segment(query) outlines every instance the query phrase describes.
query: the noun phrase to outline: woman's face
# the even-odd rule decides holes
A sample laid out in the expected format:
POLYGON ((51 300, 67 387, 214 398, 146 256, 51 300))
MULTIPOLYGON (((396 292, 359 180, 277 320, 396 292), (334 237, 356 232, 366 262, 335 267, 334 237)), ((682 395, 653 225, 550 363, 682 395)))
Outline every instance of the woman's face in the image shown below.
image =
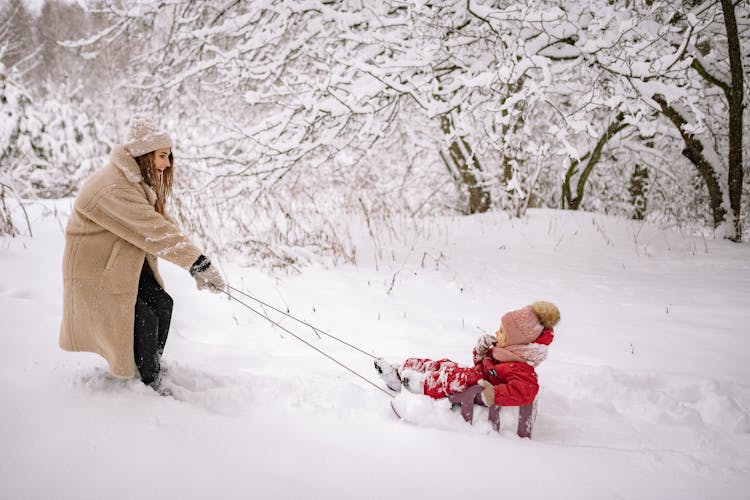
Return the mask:
POLYGON ((154 154, 154 164, 161 174, 163 171, 171 166, 169 157, 171 152, 170 148, 163 148, 155 151, 154 154))

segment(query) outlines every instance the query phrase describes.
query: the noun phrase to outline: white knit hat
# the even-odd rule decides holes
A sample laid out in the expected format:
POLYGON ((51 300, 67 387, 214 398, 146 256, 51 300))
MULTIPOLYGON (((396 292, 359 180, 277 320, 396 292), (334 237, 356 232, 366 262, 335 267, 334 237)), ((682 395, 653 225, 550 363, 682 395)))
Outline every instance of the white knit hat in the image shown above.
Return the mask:
POLYGON ((172 141, 169 135, 158 127, 154 122, 141 115, 135 115, 130 118, 127 140, 123 146, 130 155, 135 158, 159 149, 172 147, 172 141))

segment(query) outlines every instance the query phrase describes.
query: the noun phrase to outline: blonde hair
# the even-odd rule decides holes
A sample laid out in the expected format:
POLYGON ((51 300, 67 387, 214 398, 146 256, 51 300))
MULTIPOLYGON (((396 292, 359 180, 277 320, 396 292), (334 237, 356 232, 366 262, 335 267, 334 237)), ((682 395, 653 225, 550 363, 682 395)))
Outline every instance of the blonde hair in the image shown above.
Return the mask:
POLYGON ((170 166, 162 172, 159 172, 154 162, 155 150, 134 159, 139 166, 141 174, 145 182, 155 191, 157 198, 155 208, 158 213, 164 214, 167 198, 171 197, 172 193, 174 160, 171 151, 169 155, 170 166))

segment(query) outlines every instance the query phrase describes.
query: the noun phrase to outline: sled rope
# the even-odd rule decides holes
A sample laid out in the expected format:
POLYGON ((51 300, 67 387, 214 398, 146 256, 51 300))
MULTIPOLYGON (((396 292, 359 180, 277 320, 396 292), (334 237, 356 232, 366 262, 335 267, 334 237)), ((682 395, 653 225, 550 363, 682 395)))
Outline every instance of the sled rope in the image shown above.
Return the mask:
POLYGON ((320 329, 309 323, 304 321, 265 302, 243 291, 233 287, 227 284, 227 288, 243 296, 253 300, 264 306, 269 308, 291 319, 312 329, 317 334, 322 334, 339 342, 361 353, 374 359, 378 358, 370 353, 320 329))
MULTIPOLYGON (((259 311, 225 290, 222 290, 229 298, 239 303, 251 311, 260 316, 306 345, 324 356, 361 379, 393 399, 395 396, 359 373, 297 335, 277 322, 268 317, 267 315, 259 311)), ((280 311, 272 306, 267 306, 298 321, 304 323, 300 320, 280 311)), ((229 288, 244 295, 246 294, 230 286, 229 288)), ((314 330, 324 333, 309 324, 314 330)), ((347 344, 338 338, 337 340, 347 344)), ((262 302, 247 295, 261 303, 262 302)))

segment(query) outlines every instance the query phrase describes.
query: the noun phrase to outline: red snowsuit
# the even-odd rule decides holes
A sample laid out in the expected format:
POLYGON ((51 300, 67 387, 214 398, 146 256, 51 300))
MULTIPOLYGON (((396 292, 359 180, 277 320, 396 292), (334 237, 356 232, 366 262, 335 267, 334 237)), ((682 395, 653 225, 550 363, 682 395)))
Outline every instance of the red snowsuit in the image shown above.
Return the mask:
MULTIPOLYGON (((463 391, 483 379, 494 385, 495 404, 503 406, 520 406, 533 402, 539 390, 535 369, 531 365, 521 362, 499 362, 491 357, 491 350, 485 355, 478 355, 475 348, 473 353, 474 367, 462 367, 448 359, 434 360, 419 358, 409 358, 403 363, 402 370, 413 370, 425 374, 423 393, 435 399, 442 398, 463 391)), ((554 338, 553 329, 547 327, 533 343, 549 345, 554 338)))

